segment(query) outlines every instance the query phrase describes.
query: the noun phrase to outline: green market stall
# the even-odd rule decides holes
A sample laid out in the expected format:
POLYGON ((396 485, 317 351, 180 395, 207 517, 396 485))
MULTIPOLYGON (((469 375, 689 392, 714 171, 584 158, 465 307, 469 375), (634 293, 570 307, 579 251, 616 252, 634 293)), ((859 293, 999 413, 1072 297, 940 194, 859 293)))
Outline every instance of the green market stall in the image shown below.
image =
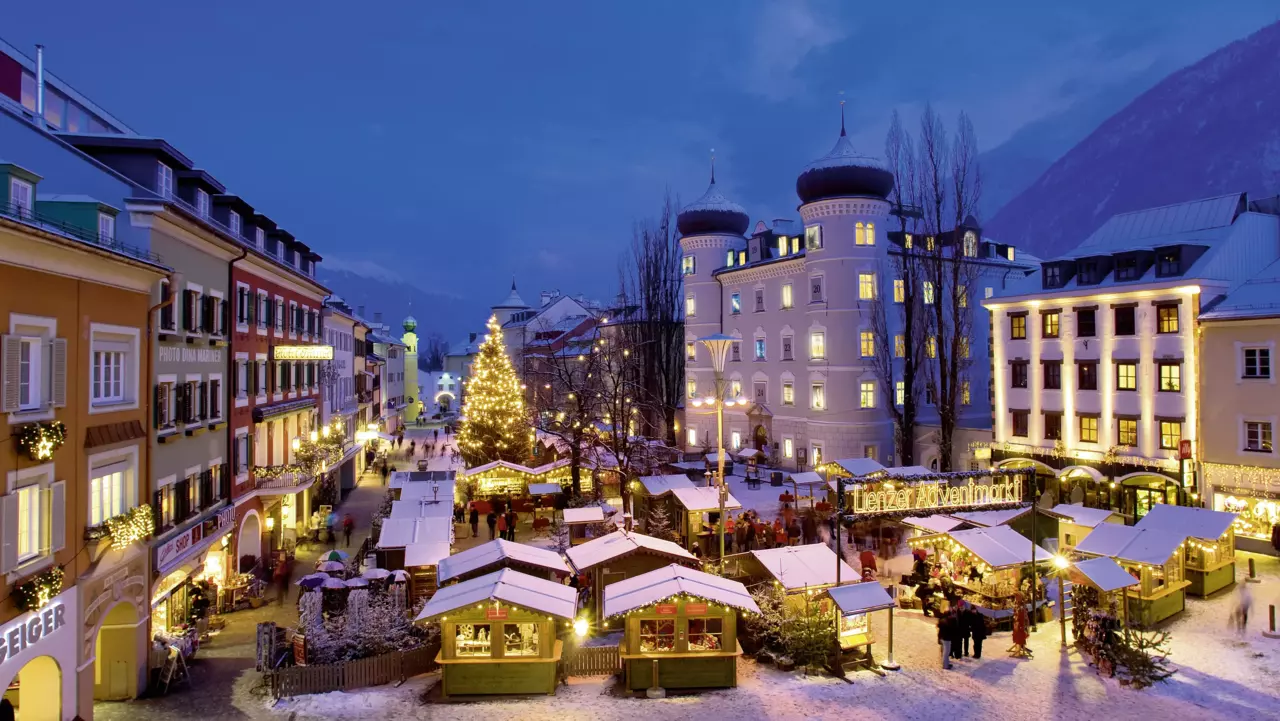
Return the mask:
POLYGON ((1186 539, 1183 552, 1185 576, 1188 583, 1187 594, 1204 597, 1235 583, 1235 522, 1238 514, 1195 507, 1156 505, 1135 526, 1136 528, 1153 529, 1179 535, 1186 539))
POLYGON ((1139 586, 1125 590, 1127 619, 1135 623, 1147 625, 1156 623, 1183 611, 1185 607, 1185 590, 1189 583, 1184 579, 1183 546, 1184 536, 1160 530, 1104 523, 1099 525, 1075 546, 1075 552, 1086 557, 1111 557, 1139 582, 1139 586))
POLYGON ((737 685, 737 660, 743 651, 737 640, 737 620, 740 613, 759 614, 760 610, 743 584, 696 570, 674 564, 610 585, 604 591, 604 618, 606 625, 622 624, 624 639, 619 647, 627 690, 634 692, 656 687, 667 689, 696 689, 731 688, 737 685))
POLYGON ((577 611, 575 588, 504 568, 500 571, 441 588, 431 598, 417 617, 418 622, 439 622, 441 630, 441 650, 436 660, 442 668, 442 696, 471 695, 555 693, 563 646, 556 634, 557 626, 572 623, 577 611))
POLYGON ((592 609, 598 611, 603 605, 603 592, 609 585, 676 563, 692 567, 700 567, 700 561, 692 554, 673 542, 634 532, 619 530, 607 535, 567 549, 566 554, 574 570, 585 577, 592 609))

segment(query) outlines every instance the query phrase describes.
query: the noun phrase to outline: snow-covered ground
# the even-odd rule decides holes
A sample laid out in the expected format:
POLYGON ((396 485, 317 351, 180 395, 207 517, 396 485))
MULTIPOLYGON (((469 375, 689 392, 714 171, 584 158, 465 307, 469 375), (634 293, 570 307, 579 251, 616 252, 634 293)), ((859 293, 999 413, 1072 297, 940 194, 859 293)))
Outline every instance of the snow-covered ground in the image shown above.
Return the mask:
MULTIPOLYGON (((904 611, 895 615, 895 657, 903 669, 884 678, 863 672, 851 677, 852 683, 826 677, 806 677, 745 661, 741 662, 738 688, 658 700, 618 698, 613 679, 575 677, 554 696, 424 705, 419 697, 439 680, 436 673, 416 678, 399 688, 386 687, 297 698, 271 706, 240 709, 254 716, 285 717, 296 713, 295 719, 411 718, 426 719, 647 719, 684 719, 705 715, 731 719, 849 718, 868 719, 978 719, 1019 720, 1152 718, 1170 721, 1280 719, 1280 640, 1262 637, 1268 603, 1280 604, 1280 560, 1258 557, 1263 584, 1253 586, 1255 602, 1250 632, 1240 639, 1227 628, 1227 615, 1235 600, 1231 593, 1209 600, 1189 599, 1187 611, 1170 625, 1172 658, 1179 671, 1167 682, 1139 692, 1121 687, 1115 680, 1100 678, 1076 652, 1061 653, 1057 623, 1043 624, 1029 642, 1036 655, 1031 661, 1008 658, 1009 633, 998 634, 987 641, 982 660, 965 659, 949 672, 941 670, 933 625, 918 614, 904 611)), ((885 613, 874 620, 878 657, 885 655, 887 634, 885 613)))

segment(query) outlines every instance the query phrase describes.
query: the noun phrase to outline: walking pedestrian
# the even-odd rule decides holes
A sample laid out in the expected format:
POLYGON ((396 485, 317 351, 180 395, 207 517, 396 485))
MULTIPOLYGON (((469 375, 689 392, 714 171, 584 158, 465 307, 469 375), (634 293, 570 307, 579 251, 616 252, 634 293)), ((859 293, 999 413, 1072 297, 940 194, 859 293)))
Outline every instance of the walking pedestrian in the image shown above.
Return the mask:
POLYGON ((516 541, 516 530, 519 517, 513 507, 507 512, 507 540, 514 542, 516 541))
POLYGON ((1238 634, 1244 634, 1247 629, 1248 616, 1252 605, 1252 593, 1248 582, 1238 583, 1236 595, 1236 605, 1235 612, 1236 630, 1238 634))
POLYGON ((381 465, 381 469, 382 485, 387 485, 388 478, 389 474, 389 465, 385 459, 381 465))
POLYGON ((433 429, 433 443, 438 443, 439 437, 439 428, 435 428, 437 429, 433 429))
POLYGON ((415 455, 416 441, 410 439, 409 448, 409 456, 411 457, 415 455))
POLYGON ((499 536, 503 540, 507 540, 508 513, 502 513, 497 516, 496 522, 496 526, 499 536))
POLYGON ((495 528, 498 522, 497 514, 492 510, 490 510, 486 519, 489 531, 489 539, 494 541, 495 535, 495 528))
POLYGON ((965 601, 959 600, 956 607, 957 623, 957 646, 953 651, 957 659, 969 656, 969 648, 971 636, 971 620, 969 614, 969 606, 965 601))
POLYGON ((344 515, 342 523, 343 531, 345 539, 345 545, 348 549, 350 546, 351 538, 354 528, 355 523, 353 518, 349 513, 344 515))
POLYGON ((952 669, 951 660, 951 641, 954 623, 954 618, 950 613, 940 615, 937 620, 937 637, 941 652, 942 669, 952 669))
POLYGON ((277 603, 282 606, 288 592, 289 576, 287 564, 285 560, 281 559, 277 564, 274 570, 274 580, 277 587, 277 603))
POLYGON ((986 618, 976 607, 970 604, 965 608, 968 615, 969 625, 969 633, 971 634, 973 642, 973 659, 981 659, 983 642, 988 635, 986 618))
POLYGON ((471 528, 471 537, 476 538, 478 535, 479 511, 474 502, 471 505, 469 520, 471 528))
POLYGON ((337 514, 331 511, 326 518, 326 525, 329 543, 331 549, 336 547, 336 534, 337 514))

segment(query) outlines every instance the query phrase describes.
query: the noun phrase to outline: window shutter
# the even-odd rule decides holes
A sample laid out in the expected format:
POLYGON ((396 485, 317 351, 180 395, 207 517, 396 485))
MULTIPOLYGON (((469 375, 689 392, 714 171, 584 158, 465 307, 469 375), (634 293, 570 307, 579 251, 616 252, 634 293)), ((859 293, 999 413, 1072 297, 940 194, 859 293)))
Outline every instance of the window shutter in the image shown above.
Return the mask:
POLYGON ((228 328, 231 326, 230 319, 230 305, 227 301, 223 300, 218 302, 219 310, 218 315, 220 319, 221 325, 219 329, 222 333, 226 333, 228 328))
POLYGON ((14 493, 0 497, 0 554, 0 573, 8 573, 18 566, 18 536, 19 512, 18 495, 14 493))
POLYGON ((0 411, 7 412, 17 412, 19 407, 20 368, 21 338, 14 335, 2 335, 0 339, 0 348, 3 356, 0 362, 3 372, 3 381, 2 404, 0 411))
POLYGON ((192 291, 185 289, 182 293, 181 309, 182 315, 182 325, 184 330, 191 331, 195 330, 191 325, 191 319, 192 311, 191 307, 192 301, 192 291))
POLYGON ((257 301, 256 296, 252 297, 249 297, 249 291, 245 288, 247 315, 247 323, 251 324, 255 322, 257 311, 257 301))
POLYGON ((233 361, 231 377, 231 395, 234 396, 238 395, 239 390, 241 361, 233 361))
POLYGON ((162 385, 158 384, 153 387, 153 426, 158 429, 162 423, 163 402, 164 402, 162 385))
POLYGON ((55 552, 63 550, 66 545, 66 481, 56 481, 49 490, 51 519, 50 530, 50 551, 55 552))
POLYGON ((220 488, 219 497, 224 499, 230 497, 231 493, 231 479, 228 464, 223 464, 219 466, 219 486, 220 488))
MULTIPOLYGON (((240 455, 242 451, 241 441, 237 436, 231 445, 231 467, 237 470, 240 468, 240 455)), ((223 475, 226 475, 225 469, 223 475)))
POLYGON ((197 397, 198 399, 198 419, 204 421, 208 416, 208 382, 201 381, 198 385, 197 397))
POLYGON ((162 513, 163 497, 163 491, 154 491, 153 496, 152 505, 153 525, 157 532, 163 528, 163 517, 162 513))
POLYGON ((203 502, 208 503, 213 496, 212 470, 206 470, 202 472, 200 479, 201 486, 199 495, 203 502))
POLYGON ((246 469, 251 469, 255 464, 255 441, 256 435, 252 426, 251 426, 248 433, 245 438, 245 455, 244 464, 246 469))
POLYGON ((190 483, 189 479, 184 479, 174 484, 174 504, 175 508, 174 517, 175 523, 185 520, 190 514, 190 500, 189 495, 190 483))
POLYGON ((175 402, 175 420, 187 421, 189 417, 187 409, 187 384, 174 384, 175 402))
POLYGON ((54 338, 51 343, 52 352, 50 361, 51 379, 51 399, 53 407, 65 407, 67 402, 67 342, 65 338, 54 338))

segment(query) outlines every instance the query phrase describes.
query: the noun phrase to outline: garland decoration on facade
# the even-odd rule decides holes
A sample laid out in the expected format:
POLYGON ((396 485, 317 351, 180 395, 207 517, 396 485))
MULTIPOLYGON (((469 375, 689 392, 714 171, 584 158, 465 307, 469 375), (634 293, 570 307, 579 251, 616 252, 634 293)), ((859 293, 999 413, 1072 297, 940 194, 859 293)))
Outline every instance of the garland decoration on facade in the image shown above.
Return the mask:
POLYGON ((151 506, 147 504, 143 504, 124 513, 106 520, 105 525, 112 540, 113 548, 118 550, 149 537, 154 532, 154 517, 151 506))
POLYGON ((16 586, 13 593, 16 605, 23 611, 34 611, 38 610, 47 604, 63 590, 64 572, 59 566, 38 574, 30 581, 16 586))
POLYGON ((66 439, 67 434, 65 425, 58 420, 46 423, 32 423, 21 426, 17 433, 17 440, 19 451, 26 454, 33 461, 46 461, 52 458, 53 454, 62 446, 66 439))
POLYGON ((309 477, 322 473, 324 469, 341 461, 343 454, 342 440, 340 436, 331 435, 327 438, 322 438, 316 441, 302 440, 297 450, 294 451, 295 463, 266 466, 256 466, 253 471, 255 477, 259 479, 273 479, 292 474, 309 477))

